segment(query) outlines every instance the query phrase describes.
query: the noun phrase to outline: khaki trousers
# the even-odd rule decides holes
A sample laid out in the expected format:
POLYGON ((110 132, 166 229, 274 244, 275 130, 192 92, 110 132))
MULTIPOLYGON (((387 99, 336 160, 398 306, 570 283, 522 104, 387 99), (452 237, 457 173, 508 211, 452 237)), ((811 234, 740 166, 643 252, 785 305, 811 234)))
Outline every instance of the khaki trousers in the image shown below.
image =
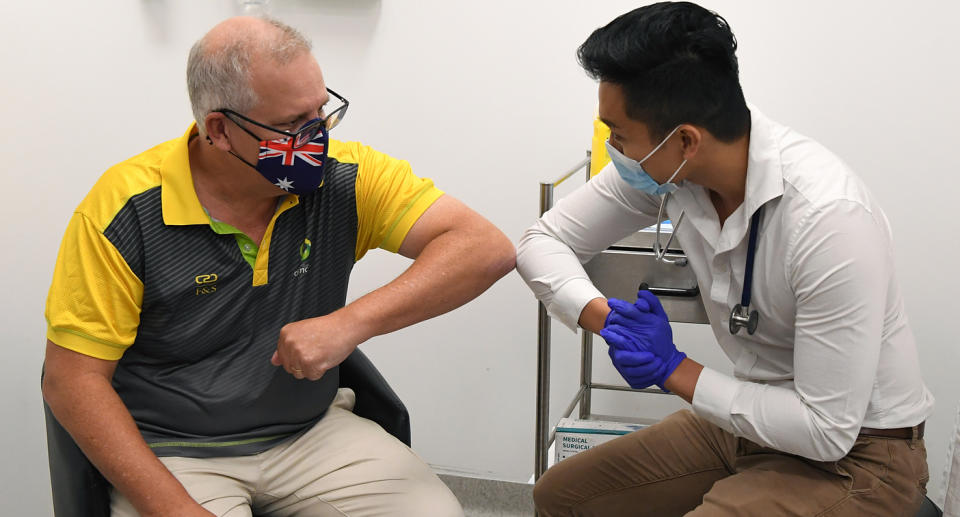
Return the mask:
POLYGON ((928 477, 925 446, 922 440, 865 437, 861 436, 847 456, 836 462, 818 462, 763 447, 743 438, 738 438, 686 410, 673 414, 657 424, 584 451, 553 466, 540 479, 534 489, 535 504, 541 516, 658 516, 732 517, 809 516, 894 516, 913 517, 922 502, 928 477))
MULTIPOLYGON (((189 494, 205 508, 220 517, 248 517, 254 514, 285 517, 401 516, 460 517, 463 512, 456 498, 424 462, 407 447, 376 424, 353 414, 354 394, 348 389, 341 389, 325 416, 305 434, 257 455, 201 459, 177 457, 159 458, 185 487, 189 494)), ((114 490, 112 494, 112 517, 132 517, 138 514, 126 498, 114 490)))

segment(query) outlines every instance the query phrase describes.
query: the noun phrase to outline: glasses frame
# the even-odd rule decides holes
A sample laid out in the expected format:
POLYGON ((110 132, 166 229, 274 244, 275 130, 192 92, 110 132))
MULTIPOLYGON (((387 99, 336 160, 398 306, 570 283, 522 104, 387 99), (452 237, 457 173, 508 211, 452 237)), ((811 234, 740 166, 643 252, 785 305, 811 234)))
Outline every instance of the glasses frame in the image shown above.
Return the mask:
MULTIPOLYGON (((322 126, 327 132, 337 126, 343 119, 349 106, 349 101, 329 88, 325 88, 328 93, 344 104, 325 117, 317 117, 306 122, 301 128, 294 132, 285 131, 254 120, 236 111, 225 108, 214 110, 214 112, 221 113, 235 123, 238 122, 231 117, 235 116, 249 123, 264 129, 283 135, 292 139, 292 148, 297 149, 309 143, 316 135, 322 126)), ((249 134, 255 138, 260 138, 241 125, 236 124, 249 134)))

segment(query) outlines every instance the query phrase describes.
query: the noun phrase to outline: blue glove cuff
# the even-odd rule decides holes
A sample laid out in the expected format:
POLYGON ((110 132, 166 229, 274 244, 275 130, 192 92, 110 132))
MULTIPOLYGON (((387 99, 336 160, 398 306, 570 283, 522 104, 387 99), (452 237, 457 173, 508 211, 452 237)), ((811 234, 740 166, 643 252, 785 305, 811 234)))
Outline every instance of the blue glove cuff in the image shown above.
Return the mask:
POLYGON ((666 389, 664 385, 666 381, 679 365, 687 356, 685 353, 676 350, 667 363, 664 369, 662 378, 656 383, 659 388, 664 391, 669 393, 669 390, 666 389))
POLYGON ((602 329, 603 328, 604 329, 608 328, 611 324, 611 317, 615 315, 615 311, 611 309, 605 318, 602 329))

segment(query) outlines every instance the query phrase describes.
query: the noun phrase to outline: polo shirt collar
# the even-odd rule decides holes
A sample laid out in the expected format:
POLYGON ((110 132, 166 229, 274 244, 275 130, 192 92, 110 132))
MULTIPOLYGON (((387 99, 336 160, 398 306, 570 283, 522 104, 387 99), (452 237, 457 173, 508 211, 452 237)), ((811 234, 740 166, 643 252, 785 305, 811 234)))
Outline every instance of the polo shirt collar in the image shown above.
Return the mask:
POLYGON ((183 136, 176 141, 170 151, 160 163, 162 213, 164 224, 169 225, 210 225, 210 219, 199 202, 192 179, 189 156, 189 144, 191 137, 198 134, 195 123, 192 123, 183 136))

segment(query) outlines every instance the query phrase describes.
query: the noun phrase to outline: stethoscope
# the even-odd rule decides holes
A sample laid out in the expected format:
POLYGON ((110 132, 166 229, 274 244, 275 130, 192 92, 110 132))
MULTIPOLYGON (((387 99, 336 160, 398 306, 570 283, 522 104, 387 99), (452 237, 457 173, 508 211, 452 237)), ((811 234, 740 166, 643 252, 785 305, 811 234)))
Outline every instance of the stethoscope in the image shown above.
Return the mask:
MULTIPOLYGON (((758 234, 763 209, 763 205, 755 211, 751 218, 747 257, 745 267, 744 284, 740 304, 735 305, 731 311, 729 322, 729 330, 731 334, 735 335, 744 327, 749 335, 753 335, 758 327, 759 316, 757 310, 750 310, 753 268, 758 234)), ((666 193, 661 202, 657 217, 656 238, 653 247, 655 259, 659 262, 684 266, 688 263, 686 257, 669 258, 665 255, 678 229, 682 223, 685 211, 682 211, 665 246, 660 245, 661 226, 663 219, 663 212, 669 193, 666 193)))

